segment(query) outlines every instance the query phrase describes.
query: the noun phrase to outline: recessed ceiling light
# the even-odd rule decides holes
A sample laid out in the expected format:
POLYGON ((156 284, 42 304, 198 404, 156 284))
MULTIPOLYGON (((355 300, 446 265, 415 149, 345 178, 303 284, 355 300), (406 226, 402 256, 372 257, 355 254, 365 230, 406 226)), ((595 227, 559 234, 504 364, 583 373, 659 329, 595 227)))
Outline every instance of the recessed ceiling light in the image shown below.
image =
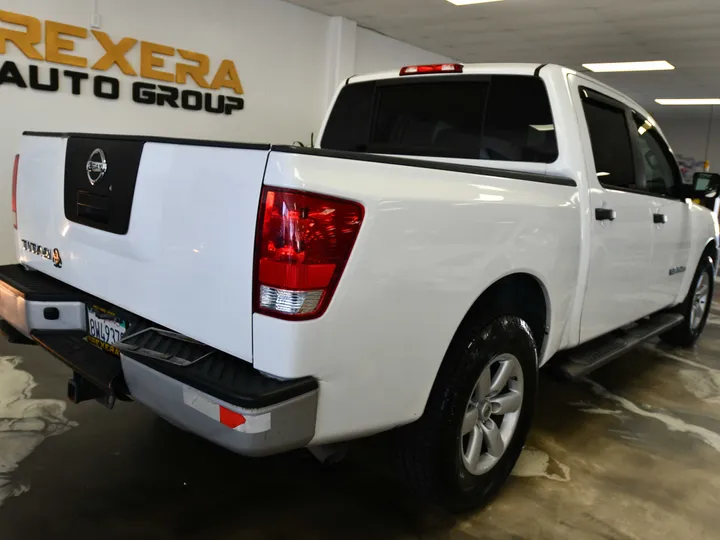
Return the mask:
POLYGON ((664 105, 720 105, 720 98, 700 98, 696 99, 694 98, 692 99, 658 99, 654 100, 659 104, 664 105))
POLYGON ((455 5, 459 6, 477 4, 494 2, 503 1, 501 0, 446 0, 449 2, 455 5))
POLYGON ((584 67, 593 72, 620 72, 643 71, 671 70, 675 69, 673 65, 666 61, 660 61, 630 62, 604 63, 597 63, 583 64, 584 67))

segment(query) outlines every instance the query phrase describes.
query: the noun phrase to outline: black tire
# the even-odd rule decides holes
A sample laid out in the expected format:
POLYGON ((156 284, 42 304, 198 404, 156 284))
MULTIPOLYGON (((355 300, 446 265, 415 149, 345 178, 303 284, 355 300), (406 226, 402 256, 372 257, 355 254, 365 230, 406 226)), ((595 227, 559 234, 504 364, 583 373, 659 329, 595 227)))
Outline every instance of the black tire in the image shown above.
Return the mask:
POLYGON ((711 257, 704 257, 699 264, 686 297, 684 301, 674 310, 684 316, 683 323, 660 336, 661 339, 672 346, 681 347, 691 347, 696 343, 704 328, 709 314, 713 296, 714 288, 714 266, 711 257), (709 295, 705 310, 699 325, 694 328, 691 325, 691 310, 693 309, 695 292, 699 281, 704 274, 708 276, 709 290, 709 295))
POLYGON ((461 512, 479 507, 489 502, 506 481, 521 452, 531 425, 537 393, 538 379, 536 346, 529 326, 520 318, 513 316, 490 317, 484 316, 461 327, 446 355, 433 387, 423 415, 418 421, 396 431, 396 447, 400 471, 411 489, 427 500, 452 512, 461 512), (502 456, 492 469, 480 476, 472 475, 465 466, 461 456, 461 426, 468 402, 483 369, 501 353, 509 353, 516 357, 522 369, 523 381, 523 401, 515 431, 502 456))

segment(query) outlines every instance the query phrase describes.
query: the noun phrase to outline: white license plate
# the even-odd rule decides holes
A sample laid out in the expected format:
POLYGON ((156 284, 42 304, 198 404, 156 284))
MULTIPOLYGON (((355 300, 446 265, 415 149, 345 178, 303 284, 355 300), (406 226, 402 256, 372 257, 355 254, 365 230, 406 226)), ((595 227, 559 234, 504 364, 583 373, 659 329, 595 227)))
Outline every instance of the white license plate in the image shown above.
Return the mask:
POLYGON ((112 345, 122 339, 127 329, 127 322, 112 312, 97 306, 87 306, 88 324, 88 341, 102 349, 117 355, 119 354, 119 350, 112 345))

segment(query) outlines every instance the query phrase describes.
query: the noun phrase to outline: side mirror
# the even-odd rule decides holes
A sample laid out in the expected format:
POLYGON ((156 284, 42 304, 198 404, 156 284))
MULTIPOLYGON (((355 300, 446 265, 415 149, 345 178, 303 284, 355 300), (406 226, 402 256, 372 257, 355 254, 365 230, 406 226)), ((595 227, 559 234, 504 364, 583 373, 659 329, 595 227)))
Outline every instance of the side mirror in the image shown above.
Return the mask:
POLYGON ((705 172, 699 172, 694 174, 690 198, 697 199, 712 199, 717 198, 720 190, 720 174, 705 172))

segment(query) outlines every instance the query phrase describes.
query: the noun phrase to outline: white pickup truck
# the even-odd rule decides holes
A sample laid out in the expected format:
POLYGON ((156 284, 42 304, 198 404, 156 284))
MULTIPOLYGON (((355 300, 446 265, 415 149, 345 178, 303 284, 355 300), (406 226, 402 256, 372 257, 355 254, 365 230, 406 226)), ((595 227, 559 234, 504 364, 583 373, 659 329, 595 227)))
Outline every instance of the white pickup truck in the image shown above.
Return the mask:
POLYGON ((11 340, 39 343, 73 369, 68 395, 75 403, 94 398, 111 407, 116 399, 136 399, 176 425, 243 455, 260 456, 307 446, 319 453, 339 443, 392 429, 400 466, 412 486, 451 510, 462 510, 483 504, 500 488, 516 462, 529 429, 538 390, 538 368, 550 360, 570 378, 580 377, 654 335, 680 347, 694 344, 704 326, 711 302, 718 251, 718 225, 713 213, 691 199, 716 197, 718 175, 698 174, 693 185, 684 185, 674 157, 654 119, 631 99, 581 73, 555 65, 473 65, 445 64, 350 78, 338 91, 315 148, 73 133, 25 133, 12 180, 18 264, 0 267, 0 317, 11 340))

